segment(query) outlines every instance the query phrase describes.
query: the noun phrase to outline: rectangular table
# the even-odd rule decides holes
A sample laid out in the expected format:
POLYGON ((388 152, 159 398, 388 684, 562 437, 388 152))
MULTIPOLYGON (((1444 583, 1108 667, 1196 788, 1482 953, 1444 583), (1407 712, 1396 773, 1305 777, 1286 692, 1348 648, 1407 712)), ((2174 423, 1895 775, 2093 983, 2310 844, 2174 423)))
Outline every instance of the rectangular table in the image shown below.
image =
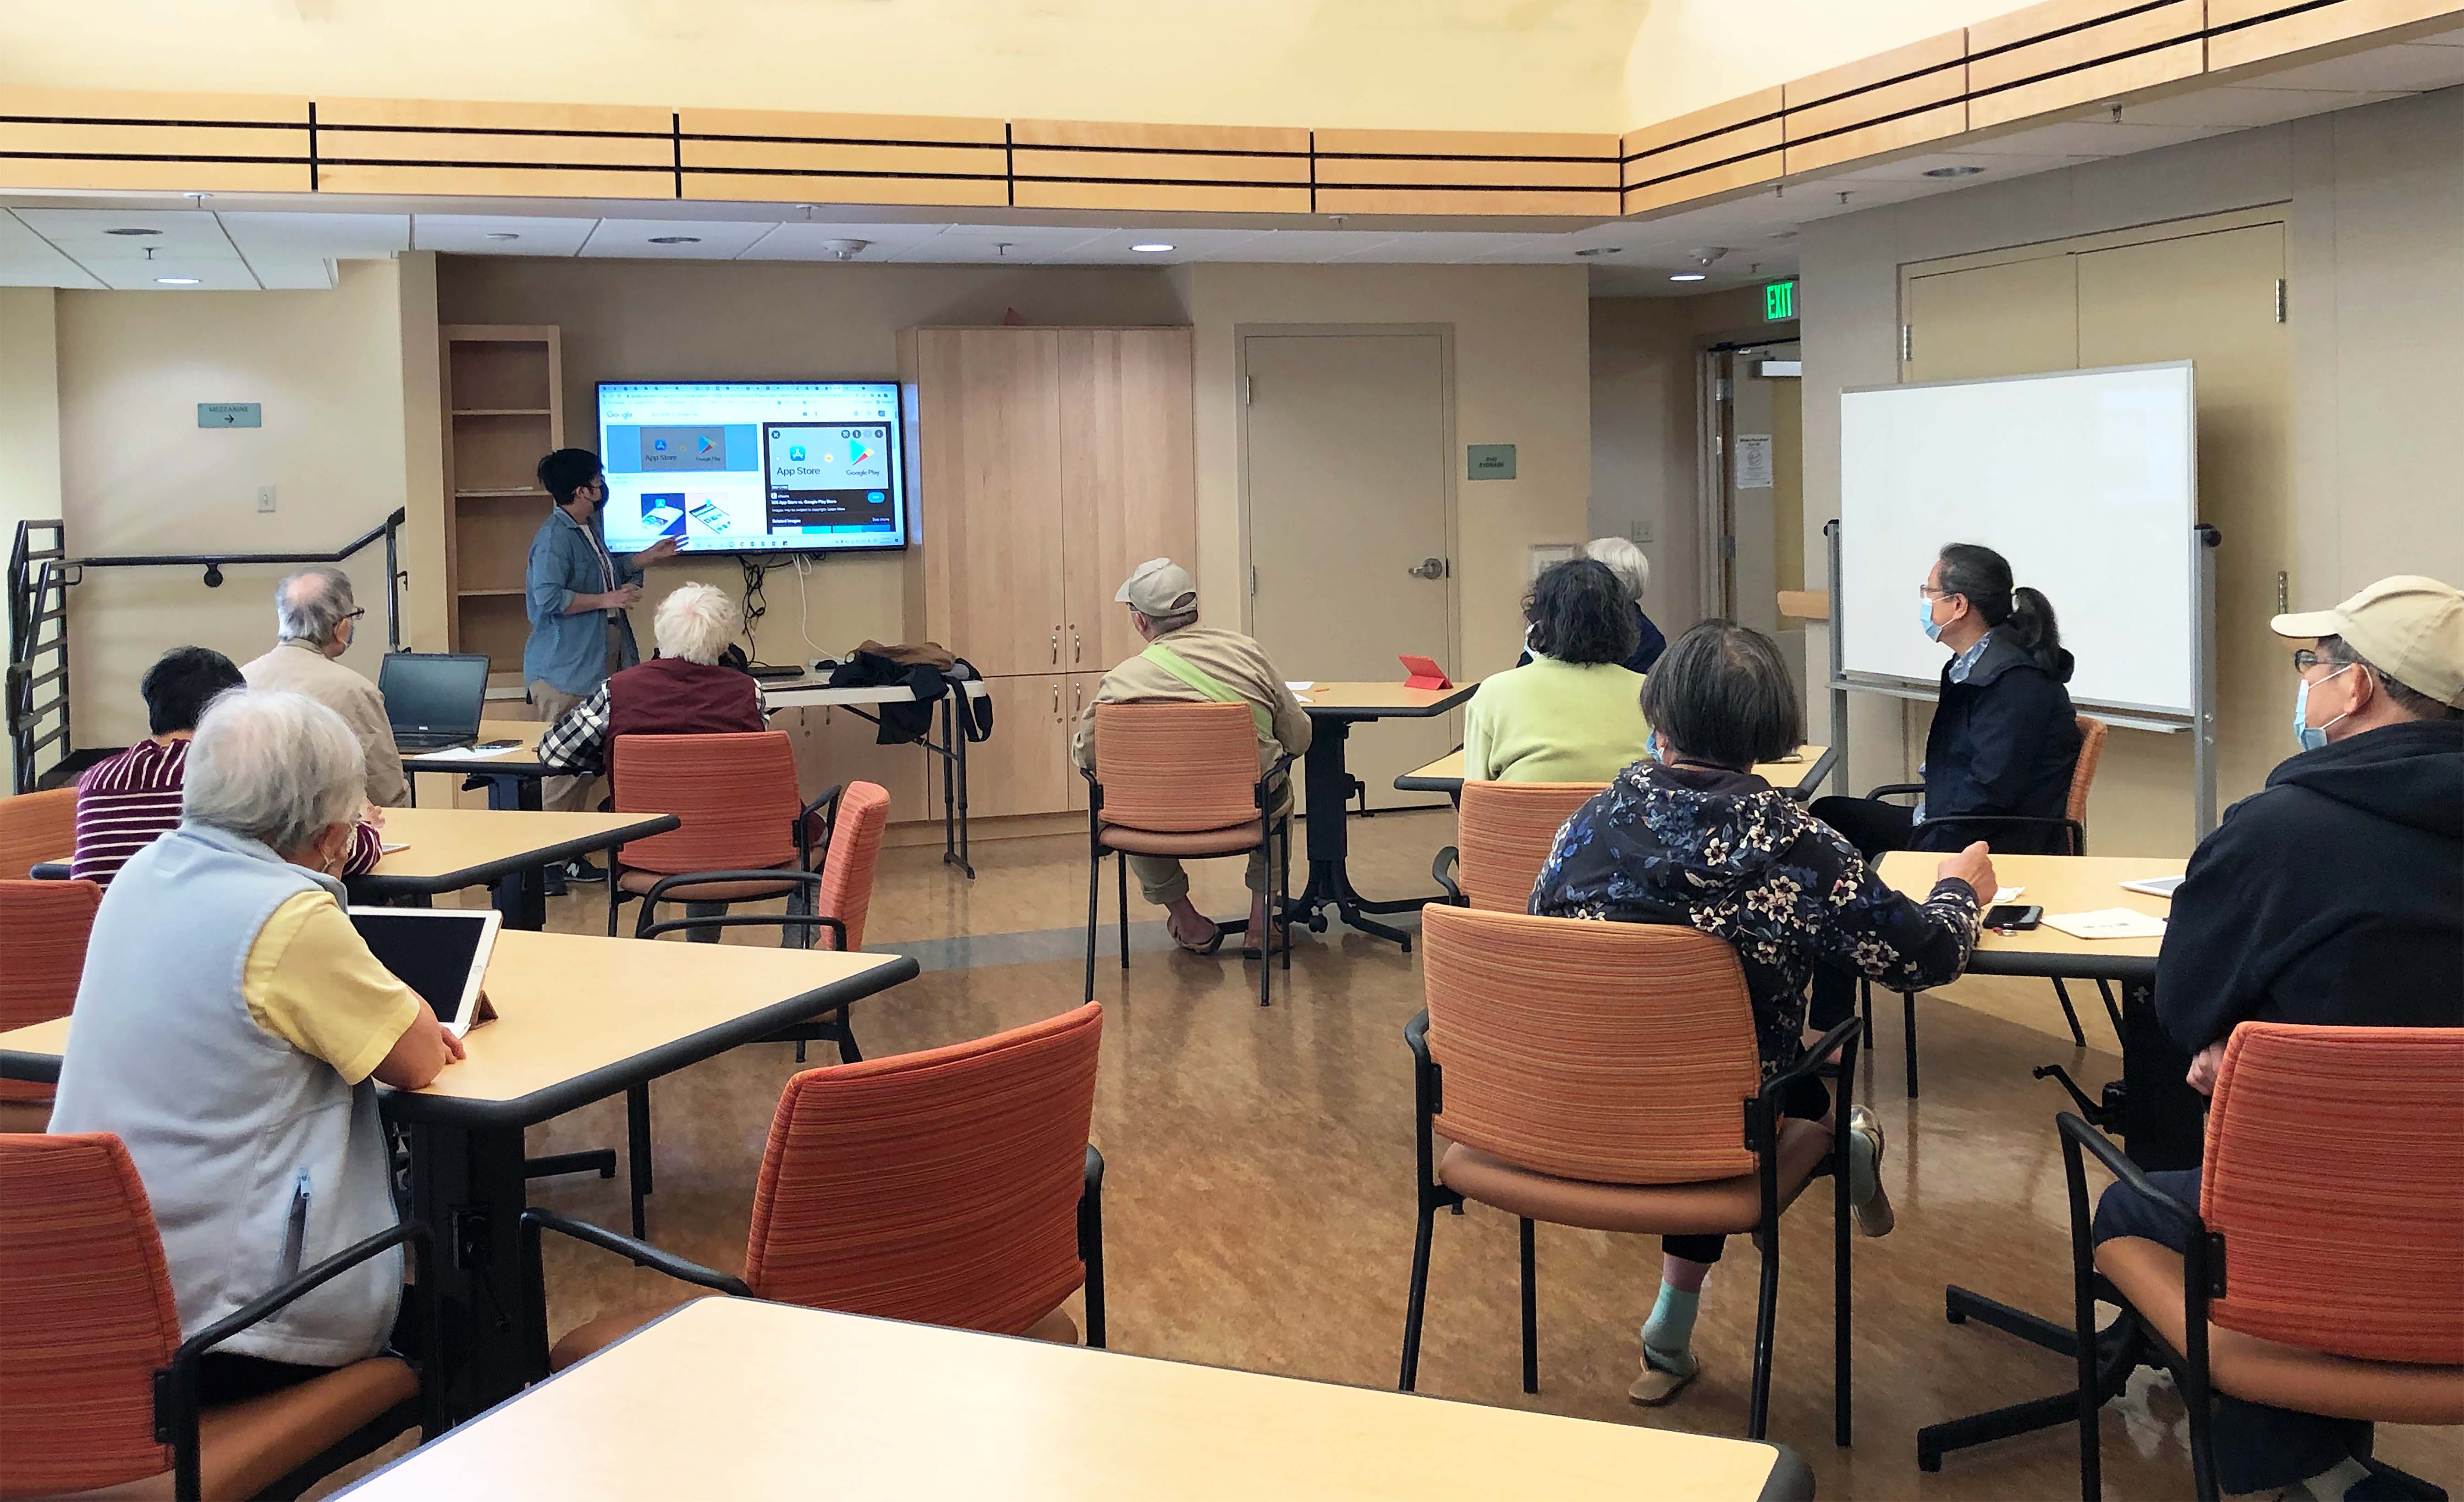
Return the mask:
MULTIPOLYGON (((2186 1082, 2189 1054, 2163 1032, 2153 1003, 2160 939, 2086 940, 2044 925, 2024 933, 1984 932, 1968 967, 1974 974, 2109 980, 2122 987, 2123 1078, 2103 1087, 2101 1100, 2080 1113, 2100 1127, 2120 1136, 2133 1159, 2146 1170, 2198 1167, 2204 1147, 2205 1102, 2186 1082)), ((2120 882, 2181 874, 2187 862, 2170 857, 1997 855, 1992 858, 1999 884, 2025 888, 2019 902, 2041 905, 2049 916, 2123 906, 2161 917, 2169 914, 2169 899, 2123 890, 2120 882)), ((1934 1472, 1946 1452, 2078 1420, 2077 1390, 1925 1426, 1918 1434, 1919 1467, 1934 1472)), ((1946 1314, 1955 1323, 1975 1320, 2065 1356, 2076 1355, 2070 1322, 2056 1323, 1956 1285, 1946 1289, 1946 1314)), ((1940 852, 1896 851, 1883 855, 1879 872, 1897 890, 1921 898, 1934 886, 1940 852)))
POLYGON ((1478 687, 1472 682, 1442 689, 1414 689, 1399 683, 1317 682, 1296 695, 1312 722, 1312 740, 1303 763, 1309 872, 1304 891, 1292 901, 1287 913, 1323 933, 1328 923, 1321 910, 1331 905, 1342 920, 1360 931, 1398 943, 1408 954, 1412 941, 1409 932, 1373 920, 1367 915, 1419 911, 1437 895, 1390 901, 1368 900, 1352 887, 1346 867, 1348 845, 1347 809, 1353 781, 1346 766, 1346 745, 1353 724, 1390 718, 1435 718, 1465 702, 1478 687))
MULTIPOLYGON (((526 1307, 517 1224, 526 1202, 523 1129, 872 995, 917 975, 917 962, 902 956, 511 932, 500 934, 485 984, 499 1018, 469 1033, 466 1057, 419 1092, 385 1092, 385 1115, 407 1129, 411 1150, 410 1217, 431 1226, 436 1297, 441 1301, 445 1349, 439 1354, 448 1414, 457 1421, 477 1414, 542 1375, 518 1314, 526 1307)), ((74 1020, 62 1019, 0 1034, 0 1077, 55 1082, 74 1020)))
MULTIPOLYGON (((1757 763, 1751 771, 1772 786, 1800 801, 1810 800, 1837 762, 1837 752, 1829 746, 1808 743, 1798 747, 1795 762, 1757 763)), ((1463 753, 1460 748, 1394 780, 1397 790, 1441 792, 1459 800, 1463 778, 1463 753)))
MULTIPOLYGON (((957 866, 971 881, 977 875, 972 866, 968 816, 968 731, 957 718, 957 696, 946 693, 939 701, 937 719, 941 741, 935 745, 929 733, 919 743, 941 762, 945 836, 944 864, 957 866)), ((841 707, 878 725, 879 716, 871 711, 882 705, 915 702, 915 693, 906 686, 831 687, 826 678, 809 672, 793 679, 764 679, 760 685, 770 712, 792 708, 841 707)), ((951 680, 971 700, 986 698, 990 691, 981 679, 951 680)))
POLYGON ((466 747, 424 752, 397 747, 407 773, 426 772, 457 775, 486 783, 491 809, 538 811, 540 807, 540 782, 550 774, 538 761, 539 744, 548 725, 540 720, 497 720, 482 718, 477 742, 515 741, 515 749, 498 754, 471 755, 466 747))
POLYGON ((1811 1472, 1783 1447, 1255 1374, 748 1300, 705 1297, 685 1306, 500 1407, 400 1459, 345 1492, 372 1502, 439 1498, 600 1499, 892 1497, 917 1502, 1098 1502, 1269 1497, 1287 1502, 1369 1498, 1435 1502, 1524 1498, 1685 1498, 1700 1502, 1801 1502, 1814 1496, 1811 1472))
POLYGON ((543 867, 677 828, 674 814, 570 812, 410 807, 386 810, 382 840, 407 848, 385 853, 372 872, 346 879, 353 901, 427 896, 485 884, 495 887, 495 902, 508 927, 537 931, 545 925, 544 891, 538 875, 543 867))

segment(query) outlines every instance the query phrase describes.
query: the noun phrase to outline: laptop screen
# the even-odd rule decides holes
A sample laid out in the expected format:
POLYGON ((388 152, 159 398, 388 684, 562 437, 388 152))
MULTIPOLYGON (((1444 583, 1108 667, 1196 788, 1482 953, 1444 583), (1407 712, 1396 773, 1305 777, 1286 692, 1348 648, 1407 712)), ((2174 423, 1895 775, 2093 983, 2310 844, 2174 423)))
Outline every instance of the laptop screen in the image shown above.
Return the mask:
POLYGON ((392 653, 383 659, 378 682, 394 732, 474 736, 480 721, 490 660, 481 654, 392 653))

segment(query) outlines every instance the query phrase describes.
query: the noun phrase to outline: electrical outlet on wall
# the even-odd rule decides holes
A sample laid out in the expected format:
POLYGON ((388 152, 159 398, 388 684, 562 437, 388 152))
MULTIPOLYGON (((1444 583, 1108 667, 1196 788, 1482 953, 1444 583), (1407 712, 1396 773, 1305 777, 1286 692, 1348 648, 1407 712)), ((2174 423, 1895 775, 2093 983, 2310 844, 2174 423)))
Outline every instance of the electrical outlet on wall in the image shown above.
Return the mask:
POLYGON ((1637 519, 1630 530, 1630 540, 1639 544, 1648 544, 1654 541, 1653 527, 1648 519, 1637 519))
POLYGON ((258 487, 256 493, 256 511, 261 514, 269 514, 276 512, 276 487, 269 484, 258 487))

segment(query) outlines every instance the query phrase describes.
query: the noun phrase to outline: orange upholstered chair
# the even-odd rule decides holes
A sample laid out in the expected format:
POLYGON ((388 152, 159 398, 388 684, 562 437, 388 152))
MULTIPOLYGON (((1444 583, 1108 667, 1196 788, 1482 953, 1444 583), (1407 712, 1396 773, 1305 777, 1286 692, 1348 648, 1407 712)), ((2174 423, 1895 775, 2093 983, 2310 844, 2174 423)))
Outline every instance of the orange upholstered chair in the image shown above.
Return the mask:
MULTIPOLYGON (((0 933, 9 937, 0 950, 0 1032, 69 1016, 79 984, 87 939, 102 891, 96 883, 0 879, 0 933)), ((41 1133, 47 1128, 54 1088, 23 1081, 0 1080, 0 1132, 41 1133)))
MULTIPOLYGON (((1282 965, 1289 967, 1288 927, 1282 920, 1288 882, 1290 822, 1287 801, 1289 754, 1281 757, 1262 775, 1259 768, 1257 721, 1248 704, 1174 702, 1099 703, 1093 723, 1097 766, 1089 773, 1089 883, 1086 943, 1086 1000, 1094 997, 1096 925, 1102 862, 1106 855, 1142 854, 1194 858, 1243 855, 1265 847, 1270 862, 1269 930, 1281 929, 1282 965)), ((1129 969, 1128 869, 1119 861, 1120 966, 1129 969)), ((1269 936, 1257 936, 1261 945, 1260 1004, 1270 1002, 1269 936)), ((1226 932, 1246 930, 1244 918, 1222 925, 1226 932)))
POLYGON ((1782 1213, 1817 1176, 1836 1177, 1836 1416, 1837 1443, 1847 1445, 1850 1424, 1846 1086, 1854 1077, 1857 1022, 1844 1021, 1791 1069, 1763 1081, 1746 983, 1731 946, 1688 928, 1566 919, 1435 905, 1422 911, 1426 1009, 1404 1029, 1416 1057, 1419 1212, 1399 1386, 1415 1387, 1435 1215, 1471 1200, 1516 1216, 1521 1224, 1524 1390, 1538 1391, 1534 1223, 1654 1234, 1752 1233, 1763 1260, 1749 1431, 1759 1440, 1768 1417, 1782 1213), (1787 1091, 1809 1076, 1832 1080, 1836 1129, 1781 1115, 1787 1091))
POLYGON ((74 786, 0 798, 0 879, 26 879, 34 864, 69 858, 75 849, 77 790, 74 786))
MULTIPOLYGON (((2183 1205, 2157 1190, 2121 1150, 2071 1113, 2059 1116, 2071 1200, 2083 1413, 2111 1398, 2138 1363, 2172 1370, 2188 1406, 2194 1487, 2201 1499, 2215 1499, 2210 1393, 2330 1417, 2417 1425, 2464 1425, 2464 1028, 2373 1028, 2244 1023, 2233 1033, 2213 1089, 2198 1207, 2183 1205), (2092 1244, 2083 1149, 2180 1223, 2187 1254, 2140 1237, 2092 1244), (2098 1366, 2094 1301, 2121 1304, 2126 1351, 2098 1366)), ((2081 1426, 2082 1494, 2101 1495, 2097 1429, 2081 1426)), ((2444 1495, 2423 1482, 2373 1462, 2390 1494, 2444 1495)))
POLYGON ((399 1358, 374 1357, 270 1395, 201 1410, 196 1400, 196 1361, 218 1344, 307 1291, 314 1276, 425 1235, 417 1226, 403 1226, 309 1271, 185 1343, 151 1205, 126 1150, 116 1136, 92 1134, 52 1137, 0 1136, 0 1497, 46 1496, 127 1486, 111 1496, 243 1498, 266 1492, 285 1496, 421 1423, 417 1374, 399 1358))
POLYGON ((621 812, 665 812, 678 816, 678 828, 624 845, 615 853, 608 885, 607 933, 615 936, 619 904, 633 897, 647 898, 641 922, 649 924, 657 901, 724 904, 784 897, 796 890, 793 873, 809 870, 808 829, 822 804, 802 803, 792 744, 784 731, 694 735, 627 735, 616 737, 610 758, 611 809, 621 812), (687 873, 705 878, 690 884, 671 879, 687 873))
MULTIPOLYGON (((715 937, 717 926, 779 926, 789 943, 812 946, 817 930, 825 949, 860 950, 890 806, 889 792, 874 783, 857 782, 825 795, 816 820, 825 843, 822 871, 791 872, 790 903, 787 913, 689 917, 651 923, 650 919, 670 882, 692 883, 699 878, 692 874, 666 877, 648 890, 636 938, 656 938, 672 931, 715 937)), ((628 1087, 628 1152, 634 1236, 646 1234, 645 1198, 654 1186, 649 1092, 647 1083, 628 1087)), ((817 1041, 836 1044, 843 1063, 862 1060, 846 1006, 829 1015, 792 1026, 761 1041, 796 1043, 798 1063, 804 1062, 806 1044, 817 1041)), ((733 872, 718 875, 753 879, 758 872, 733 872)))
POLYGON ((1604 784, 1558 784, 1465 781, 1461 793, 1458 844, 1449 862, 1441 852, 1438 878, 1462 905, 1492 911, 1524 913, 1560 827, 1604 787, 1604 784))
MULTIPOLYGON (((1102 1159, 1088 1142, 1103 1008, 1090 1003, 1065 1015, 963 1045, 797 1073, 782 1093, 760 1168, 741 1279, 693 1265, 629 1238, 534 1208, 523 1219, 534 1270, 538 1231, 555 1229, 706 1289, 781 1302, 996 1333, 1074 1341, 1077 1331, 1060 1306, 1084 1285, 1089 1345, 1104 1344, 1100 1197, 1102 1159)), ((559 1370, 631 1332, 651 1314, 597 1319, 565 1335, 547 1358, 559 1370)), ((543 1291, 534 1285, 534 1312, 544 1342, 543 1291)))

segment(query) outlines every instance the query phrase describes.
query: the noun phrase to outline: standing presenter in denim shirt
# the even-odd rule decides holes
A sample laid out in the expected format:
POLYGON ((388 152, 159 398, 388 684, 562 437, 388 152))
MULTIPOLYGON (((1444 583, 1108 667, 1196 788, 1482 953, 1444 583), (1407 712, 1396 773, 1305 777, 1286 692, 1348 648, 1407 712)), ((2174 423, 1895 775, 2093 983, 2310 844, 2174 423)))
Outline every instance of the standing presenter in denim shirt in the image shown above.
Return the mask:
MULTIPOLYGON (((538 466, 538 479, 554 503, 528 551, 525 585, 530 632, 523 653, 522 671, 530 700, 551 723, 597 690, 612 673, 639 662, 638 649, 626 612, 642 598, 645 567, 675 556, 677 541, 664 538, 638 553, 615 558, 607 550, 599 515, 609 492, 599 455, 588 450, 567 448, 548 454, 538 466)), ((552 778, 541 788, 546 808, 572 811, 585 807, 591 778, 552 778)), ((567 879, 597 879, 605 873, 588 861, 575 861, 562 873, 567 879)))

